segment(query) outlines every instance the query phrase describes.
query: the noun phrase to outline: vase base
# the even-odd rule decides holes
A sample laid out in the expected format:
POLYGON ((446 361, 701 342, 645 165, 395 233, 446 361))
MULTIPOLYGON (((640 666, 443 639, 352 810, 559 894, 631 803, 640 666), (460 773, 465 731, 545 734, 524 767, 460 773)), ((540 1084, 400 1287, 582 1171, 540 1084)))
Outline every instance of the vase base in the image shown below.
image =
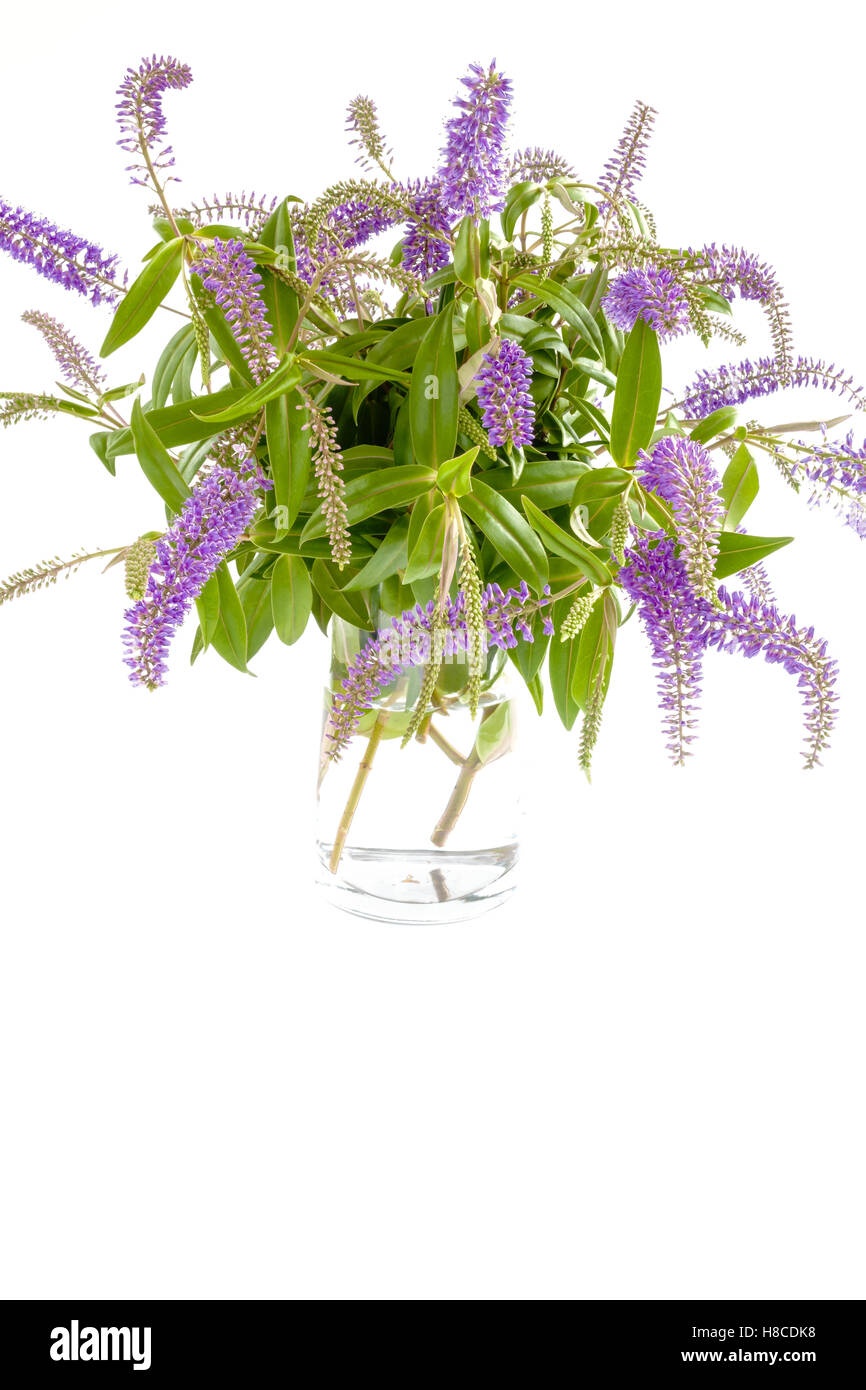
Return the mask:
POLYGON ((369 920, 408 925, 459 923, 482 915, 505 903, 516 887, 518 848, 516 843, 472 853, 431 850, 416 851, 371 849, 353 846, 344 849, 336 875, 328 870, 332 845, 319 843, 320 883, 329 902, 342 910, 369 920))

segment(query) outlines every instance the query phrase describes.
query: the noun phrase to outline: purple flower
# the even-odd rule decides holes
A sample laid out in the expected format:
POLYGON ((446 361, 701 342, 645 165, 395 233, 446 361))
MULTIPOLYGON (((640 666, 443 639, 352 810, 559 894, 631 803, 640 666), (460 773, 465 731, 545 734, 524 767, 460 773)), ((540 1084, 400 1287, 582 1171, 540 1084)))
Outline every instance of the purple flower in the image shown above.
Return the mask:
POLYGON ((124 643, 129 653, 125 663, 131 668, 131 681, 152 690, 164 684, 167 670, 166 662, 170 643, 193 603, 226 556, 238 545, 258 506, 256 489, 270 486, 249 459, 242 474, 219 464, 200 480, 163 537, 156 544, 156 557, 149 573, 145 597, 127 610, 124 643))
POLYGON ((649 265, 644 269, 631 269, 613 281, 602 303, 602 307, 609 321, 625 332, 630 332, 638 318, 643 318, 657 333, 660 341, 665 341, 689 331, 691 326, 686 295, 672 270, 668 268, 649 265))
POLYGON ((99 395, 104 389, 106 378, 103 370, 92 356, 61 323, 46 313, 38 311, 26 311, 21 319, 38 330, 51 350, 63 376, 75 386, 99 395))
POLYGON ((723 406, 739 404, 751 399, 772 395, 784 388, 814 386, 839 394, 861 409, 866 409, 866 392, 839 368, 820 359, 800 356, 788 372, 782 369, 776 359, 770 356, 758 358, 754 363, 746 358, 741 362, 699 372, 688 388, 678 408, 690 419, 702 419, 723 406))
POLYGON ((451 231, 451 219, 442 199, 441 185, 437 181, 426 180, 414 190, 413 210, 418 220, 412 220, 407 224, 402 245, 402 258, 405 268, 420 279, 424 280, 446 265, 451 257, 448 243, 434 233, 439 230, 449 236, 451 231))
MULTIPOLYGON (((239 193, 226 192, 223 196, 215 193, 210 197, 175 210, 176 217, 188 220, 197 227, 226 220, 242 224, 254 236, 258 236, 279 202, 277 198, 243 191, 239 193)), ((151 214, 158 215, 163 211, 159 205, 150 208, 151 214)))
POLYGON ((253 261, 247 254, 241 241, 216 239, 211 251, 200 256, 191 267, 194 274, 200 277, 205 288, 212 292, 227 321, 256 382, 261 383, 274 366, 274 354, 270 339, 272 330, 267 321, 260 276, 253 261))
POLYGON ((529 391, 532 374, 532 361, 517 343, 509 339, 502 339, 498 355, 486 354, 477 375, 477 398, 482 411, 482 423, 494 448, 512 443, 519 448, 531 444, 534 433, 534 406, 529 391))
POLYGON ((813 506, 829 504, 844 516, 846 522, 862 539, 866 537, 866 443, 857 448, 852 430, 841 443, 824 438, 818 443, 801 440, 774 449, 774 459, 787 481, 798 490, 805 481, 809 486, 809 504, 813 506), (787 452, 792 449, 798 450, 793 459, 787 452))
POLYGON ((651 645, 659 690, 659 701, 668 750, 675 765, 683 765, 693 739, 700 691, 702 657, 706 646, 708 618, 712 611, 710 604, 694 595, 684 563, 675 553, 674 542, 661 531, 638 539, 626 553, 626 564, 619 572, 619 580, 638 611, 651 645))
MULTIPOLYGON (((328 757, 337 759, 356 732, 359 721, 386 689, 405 671, 428 662, 432 652, 435 602, 431 600, 427 605, 405 612, 366 644, 352 662, 339 690, 334 694, 326 734, 328 757)), ((505 650, 518 645, 518 633, 527 641, 534 641, 531 625, 532 614, 549 602, 549 589, 537 600, 532 600, 527 584, 523 583, 519 589, 505 592, 497 585, 488 585, 482 597, 485 641, 491 645, 505 650)), ((466 654, 471 641, 463 590, 445 606, 444 658, 466 654)), ((545 616, 542 629, 548 633, 553 627, 545 616)))
POLYGON ((774 269, 740 248, 710 244, 698 249, 691 248, 684 253, 697 284, 710 284, 729 300, 737 294, 743 299, 765 303, 779 296, 781 291, 774 269))
POLYGON ((454 101, 459 113, 446 122, 447 141, 442 151, 443 160, 439 173, 445 203, 455 215, 485 218, 501 208, 506 177, 504 150, 509 107, 511 99, 511 82, 496 70, 494 62, 487 70, 477 63, 470 66, 469 75, 461 79, 469 94, 454 101))
POLYGON ((16 260, 29 265, 45 278, 85 296, 95 306, 116 301, 123 288, 115 283, 118 274, 119 257, 105 253, 98 245, 8 202, 0 197, 0 250, 6 251, 16 260))
POLYGON ((827 643, 816 638, 813 628, 799 629, 793 616, 782 615, 775 606, 739 593, 729 594, 723 586, 717 594, 723 608, 714 614, 708 637, 708 644, 721 650, 740 653, 750 658, 761 653, 769 663, 782 665, 786 671, 796 676, 805 711, 806 748, 804 754, 806 768, 820 765, 820 754, 827 748, 836 717, 838 697, 834 689, 837 673, 837 663, 827 657, 827 643))
POLYGON ((695 592, 706 599, 714 593, 714 573, 724 512, 720 491, 720 479, 708 454, 699 444, 681 436, 667 436, 658 441, 649 455, 643 453, 639 462, 642 483, 670 505, 672 509, 684 567, 695 592))
POLYGON ((122 136, 117 144, 137 159, 127 168, 133 184, 147 186, 149 182, 156 187, 155 178, 162 171, 174 165, 172 148, 165 144, 166 121, 162 108, 162 99, 166 91, 186 88, 192 81, 191 69, 173 58, 153 56, 142 60, 138 69, 129 68, 117 91, 119 101, 116 108, 122 136))
POLYGON ((653 108, 642 102, 636 102, 623 133, 614 152, 597 181, 609 200, 600 204, 600 211, 605 212, 610 206, 634 197, 634 189, 644 170, 648 145, 656 112, 653 108))

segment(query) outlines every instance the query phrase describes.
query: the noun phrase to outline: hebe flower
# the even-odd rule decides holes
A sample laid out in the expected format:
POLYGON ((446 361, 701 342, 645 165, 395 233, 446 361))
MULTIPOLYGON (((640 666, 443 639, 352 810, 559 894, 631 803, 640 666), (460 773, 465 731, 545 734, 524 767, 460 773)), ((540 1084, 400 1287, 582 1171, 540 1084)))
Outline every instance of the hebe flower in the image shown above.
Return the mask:
POLYGON ((427 278, 446 265, 451 257, 447 241, 435 235, 436 230, 451 235, 451 218, 443 201, 441 185, 436 181, 426 180, 412 190, 414 219, 407 224, 402 245, 402 260, 405 268, 422 280, 427 278))
POLYGON ((508 164, 508 179, 511 183, 529 181, 543 184, 553 179, 574 177, 574 172, 569 162, 551 150, 546 151, 538 147, 529 147, 513 155, 508 164))
POLYGON ((502 339, 498 354, 486 354, 477 375, 477 398, 482 411, 482 425, 487 431, 491 445, 498 447, 510 444, 521 447, 531 444, 534 434, 535 415, 533 402, 529 390, 532 374, 532 361, 514 340, 502 339))
POLYGON ((661 531, 639 538, 625 554, 626 564, 619 572, 619 580, 631 600, 635 603, 652 649, 667 748, 675 765, 683 765, 693 739, 700 689, 702 656, 706 647, 708 619, 712 611, 711 605, 694 594, 684 562, 676 555, 674 542, 661 531))
POLYGON ((598 179, 597 184, 607 195, 609 202, 600 203, 600 211, 605 212, 609 206, 634 197, 634 189, 644 170, 648 145, 656 112, 653 108, 639 101, 635 105, 615 150, 598 179))
MULTIPOLYGON (((353 736, 362 717, 396 678, 410 668, 427 664, 430 660, 477 653, 473 644, 471 616, 467 617, 466 596, 459 590, 455 599, 449 599, 442 607, 440 625, 436 633, 436 604, 434 600, 404 613, 365 645, 354 659, 338 691, 334 694, 326 734, 327 754, 330 759, 338 758, 353 736), (434 649, 434 637, 440 645, 440 650, 434 649)), ((520 588, 504 591, 496 584, 488 585, 482 596, 481 605, 486 643, 502 649, 518 646, 518 634, 529 643, 535 639, 530 623, 535 610, 549 603, 548 588, 539 600, 532 601, 528 587, 524 582, 520 588)), ((544 618, 544 631, 553 630, 549 620, 544 618)))
POLYGON ((798 490, 803 482, 809 485, 809 504, 814 506, 828 504, 843 515, 847 524, 862 538, 866 538, 866 444, 856 447, 852 430, 841 443, 823 438, 820 443, 811 443, 801 440, 786 447, 798 451, 794 458, 780 448, 774 454, 775 461, 787 480, 798 490))
POLYGON ((764 303, 778 296, 782 292, 774 269, 741 248, 723 246, 718 247, 713 243, 697 249, 689 248, 684 254, 697 283, 710 284, 729 300, 738 294, 743 299, 764 303))
POLYGON ((609 321, 625 332, 629 332, 640 317, 656 331, 661 342, 688 332, 691 326, 685 291, 670 268, 648 265, 645 269, 633 268, 613 281, 602 303, 602 307, 609 321))
POLYGON ((455 215, 485 218, 501 208, 507 172, 504 150, 512 83, 496 70, 494 62, 487 69, 475 63, 470 66, 469 75, 460 80, 468 93, 454 101, 458 113, 446 122, 447 138, 439 174, 445 202, 455 215))
POLYGON ((154 181, 153 175, 174 165, 172 148, 165 144, 166 122, 162 107, 162 98, 167 91, 186 88, 193 81, 190 68, 173 58, 153 56, 142 60, 138 69, 129 68, 117 91, 117 117, 122 133, 118 146, 136 156, 136 161, 127 168, 133 184, 145 186, 154 181))
POLYGON ((742 593, 731 594, 722 586, 717 594, 723 609, 714 615, 708 633, 708 644, 721 650, 740 653, 748 657, 762 654, 769 663, 782 665, 787 672, 796 675, 804 706, 807 743, 804 753, 805 766, 810 769, 820 764, 820 754, 827 748, 836 717, 838 697, 834 689, 838 664, 827 656, 827 643, 815 637, 814 628, 798 629, 795 617, 782 615, 773 604, 762 603, 757 597, 748 598, 742 593))
POLYGON ((256 489, 271 486, 256 470, 253 460, 248 460, 242 472, 218 464, 202 478, 163 537, 157 542, 144 597, 127 610, 124 643, 129 653, 126 659, 132 683, 153 690, 165 683, 169 645, 195 600, 228 553, 236 547, 258 508, 256 489))
POLYGON ((95 306, 116 301, 123 288, 115 283, 119 273, 119 257, 104 252, 100 246, 0 198, 0 248, 18 261, 29 265, 48 280, 85 296, 95 306))
POLYGON ((59 321, 48 314, 40 311, 25 311, 21 319, 38 330, 51 350, 63 376, 75 386, 100 394, 103 389, 106 379, 105 373, 92 356, 59 321))
POLYGON ((192 272, 201 279, 203 286, 213 294, 217 303, 223 311, 255 381, 260 384, 273 368, 275 359, 271 341, 271 328, 267 320, 259 272, 240 240, 215 239, 212 250, 201 255, 192 265, 192 272))
POLYGON ((714 369, 701 370, 687 389, 679 407, 689 419, 702 419, 723 406, 741 404, 748 400, 772 395, 787 387, 818 387, 840 395, 862 409, 866 409, 866 391, 854 383, 853 377, 844 373, 843 369, 816 358, 800 356, 788 370, 781 369, 775 357, 767 356, 752 361, 748 359, 714 369))
POLYGON ((720 491, 720 479, 709 456, 703 448, 693 440, 679 436, 667 436, 657 442, 650 455, 642 454, 639 463, 642 483, 670 505, 674 516, 683 564, 695 592, 703 597, 710 597, 714 590, 713 576, 724 512, 720 491))

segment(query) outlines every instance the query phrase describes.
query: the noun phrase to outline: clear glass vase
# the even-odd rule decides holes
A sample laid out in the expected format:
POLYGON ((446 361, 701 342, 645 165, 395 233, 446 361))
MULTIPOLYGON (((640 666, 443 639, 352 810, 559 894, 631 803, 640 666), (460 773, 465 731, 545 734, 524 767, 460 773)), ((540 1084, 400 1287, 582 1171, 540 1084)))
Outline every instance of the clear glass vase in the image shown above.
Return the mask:
POLYGON ((468 672, 465 655, 445 658, 431 703, 416 735, 404 748, 401 744, 420 692, 424 669, 418 666, 397 677, 362 720, 357 734, 337 762, 328 758, 328 720, 333 694, 339 687, 354 656, 372 635, 333 617, 331 632, 331 673, 327 687, 319 781, 317 841, 321 883, 332 904, 369 919, 398 923, 456 922, 475 917, 503 903, 514 890, 518 855, 518 790, 514 751, 515 718, 506 659, 502 651, 490 650, 477 713, 473 719, 467 699, 468 672))

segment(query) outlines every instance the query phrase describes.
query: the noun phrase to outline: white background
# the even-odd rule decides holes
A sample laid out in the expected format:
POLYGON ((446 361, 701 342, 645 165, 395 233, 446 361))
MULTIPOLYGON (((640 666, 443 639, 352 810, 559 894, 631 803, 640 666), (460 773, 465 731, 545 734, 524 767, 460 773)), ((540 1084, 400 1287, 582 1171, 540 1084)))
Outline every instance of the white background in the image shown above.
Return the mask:
MULTIPOLYGON (((829 515, 811 514, 766 470, 751 529, 799 537, 771 567, 781 599, 828 637, 842 664, 843 718, 824 771, 801 773, 795 683, 779 669, 719 656, 708 662, 699 754, 684 772, 665 764, 647 651, 636 623, 624 631, 591 789, 576 770, 575 736, 525 714, 526 872, 520 898, 490 919, 449 929, 377 927, 322 908, 311 885, 311 808, 325 642, 314 634, 290 652, 274 642, 256 660, 254 681, 207 657, 190 672, 181 638, 168 688, 152 698, 128 687, 118 641, 124 602, 119 572, 88 572, 0 612, 3 720, 2 1143, 1 1292, 7 1296, 288 1297, 298 1299, 540 1299, 864 1296, 862 819, 866 682, 862 544, 829 515)), ((495 57, 515 82, 514 137, 561 150, 587 178, 596 176, 638 95, 660 110, 643 192, 669 242, 729 241, 762 251, 789 290, 799 350, 836 357, 863 381, 861 29, 850 6, 826 2, 815 12, 749 4, 600 7, 437 4, 195 6, 23 5, 5 17, 0 72, 3 194, 105 243, 133 266, 152 242, 144 192, 127 186, 113 127, 114 90, 127 65, 158 49, 192 64, 194 87, 165 101, 185 196, 238 186, 308 196, 353 170, 342 111, 359 89, 376 97, 403 174, 430 170, 456 82, 469 60, 495 57)), ((2 435, 2 572, 84 545, 117 545, 160 521, 160 507, 130 458, 109 479, 74 421, 23 425, 2 435)), ((54 364, 20 312, 44 307, 98 348, 107 317, 3 257, 0 385, 50 390, 54 364)), ((151 369, 167 319, 116 356, 117 380, 151 369)), ((837 409, 833 396, 765 403, 764 420, 837 409)), ((709 359, 694 344, 665 362, 674 386, 709 359)), ((754 351, 766 351, 765 327, 755 315, 754 351)))

